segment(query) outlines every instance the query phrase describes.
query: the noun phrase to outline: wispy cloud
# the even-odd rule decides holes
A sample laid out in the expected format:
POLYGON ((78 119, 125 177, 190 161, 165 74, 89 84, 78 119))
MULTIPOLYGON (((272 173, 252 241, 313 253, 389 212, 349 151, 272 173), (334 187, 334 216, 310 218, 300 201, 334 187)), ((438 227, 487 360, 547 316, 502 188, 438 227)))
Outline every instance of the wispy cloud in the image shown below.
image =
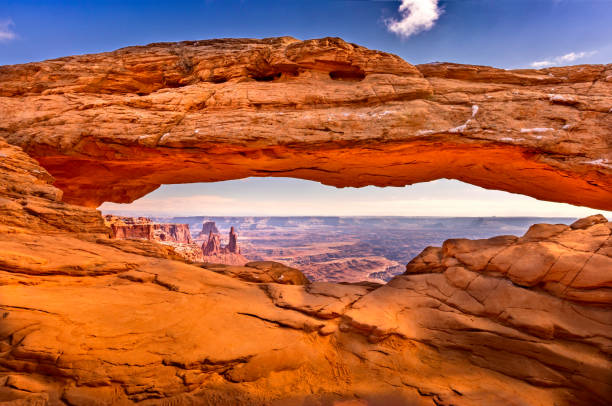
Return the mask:
POLYGON ((401 19, 390 19, 385 22, 388 30, 402 37, 407 38, 422 31, 426 31, 432 28, 439 17, 442 13, 442 9, 438 6, 438 0, 402 0, 398 10, 401 15, 401 19))
POLYGON ((8 19, 4 20, 0 20, 0 42, 3 42, 12 40, 16 38, 16 34, 12 29, 15 25, 11 19, 8 19))
MULTIPOLYGON (((190 186, 196 194, 199 185, 167 185, 130 204, 105 203, 98 208, 105 213, 133 216, 296 216, 308 215, 349 216, 353 215, 382 216, 394 215, 403 216, 552 216, 583 217, 597 212, 590 209, 557 203, 539 201, 530 197, 486 189, 452 180, 441 180, 413 185, 405 188, 373 188, 356 189, 350 188, 338 189, 306 181, 295 180, 281 188, 280 180, 266 178, 232 181, 238 189, 230 189, 225 182, 210 184, 219 194, 201 194, 185 195, 183 186, 190 186), (290 184, 294 182, 302 187, 303 193, 296 192, 290 184), (258 187, 260 192, 254 192, 249 183, 258 187), (277 185, 272 189, 264 185, 277 185), (232 193, 232 197, 222 195, 232 193)), ((611 216, 612 212, 602 212, 605 216, 611 216)))
POLYGON ((598 51, 592 51, 588 52, 571 52, 567 54, 546 60, 532 62, 531 66, 535 68, 542 68, 550 66, 560 65, 567 64, 571 63, 579 59, 586 58, 595 55, 598 51))
POLYGON ((143 214, 146 215, 164 215, 177 214, 196 215, 217 210, 221 207, 231 206, 237 203, 234 199, 215 195, 194 195, 190 196, 154 197, 147 196, 130 204, 104 203, 99 209, 105 212, 133 215, 143 214))

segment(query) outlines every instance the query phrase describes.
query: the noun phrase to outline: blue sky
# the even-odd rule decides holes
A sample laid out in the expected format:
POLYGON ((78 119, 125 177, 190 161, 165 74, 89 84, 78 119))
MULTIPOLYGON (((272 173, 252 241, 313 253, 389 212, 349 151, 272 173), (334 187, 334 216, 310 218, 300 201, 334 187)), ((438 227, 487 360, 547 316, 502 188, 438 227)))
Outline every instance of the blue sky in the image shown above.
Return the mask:
MULTIPOLYGON (((22 63, 70 55, 108 51, 125 46, 155 42, 230 37, 264 37, 288 35, 301 39, 335 36, 372 48, 394 53, 414 64, 437 61, 490 65, 504 68, 612 62, 612 0, 413 0, 393 1, 295 0, 275 1, 253 0, 145 1, 62 1, 0 0, 0 65, 22 63)), ((384 189, 373 188, 337 190, 306 181, 275 179, 256 179, 228 182, 223 184, 166 186, 141 200, 141 211, 145 208, 166 207, 181 214, 194 210, 216 208, 211 202, 225 202, 226 211, 213 214, 286 214, 286 207, 295 207, 295 214, 384 214, 382 209, 376 209, 376 202, 391 200, 398 202, 395 209, 407 215, 422 215, 421 210, 432 209, 430 215, 459 215, 472 209, 474 215, 582 215, 592 212, 586 209, 544 202, 500 192, 490 192, 454 181, 443 180, 413 187, 384 189), (239 201, 261 202, 248 206, 236 205, 239 201), (193 203, 179 205, 180 198, 193 203), (429 207, 421 202, 430 200, 429 207)), ((104 205, 114 210, 120 209, 112 205, 104 205)))
POLYGON ((397 54, 411 63, 442 61, 491 65, 506 68, 529 67, 532 62, 548 60, 574 52, 597 52, 574 63, 609 63, 612 59, 612 0, 441 0, 437 2, 441 13, 431 29, 405 39, 387 30, 385 21, 392 18, 400 19, 399 1, 290 0, 278 1, 254 0, 138 1, 64 1, 0 0, 0 30, 7 29, 16 34, 13 39, 3 41, 0 33, 0 64, 22 63, 76 54, 107 51, 126 46, 153 42, 228 37, 262 37, 290 35, 300 39, 339 36, 348 41, 397 54))

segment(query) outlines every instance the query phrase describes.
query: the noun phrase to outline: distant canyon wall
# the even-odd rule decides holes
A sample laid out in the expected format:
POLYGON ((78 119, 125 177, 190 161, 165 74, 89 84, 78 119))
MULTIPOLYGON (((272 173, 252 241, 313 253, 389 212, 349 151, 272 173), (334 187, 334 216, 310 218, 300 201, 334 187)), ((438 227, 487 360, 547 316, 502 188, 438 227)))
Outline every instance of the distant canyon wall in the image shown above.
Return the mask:
POLYGON ((190 233, 189 229, 187 224, 144 224, 122 225, 113 224, 111 226, 113 237, 120 239, 143 239, 161 241, 174 242, 178 243, 189 244, 193 242, 190 233))

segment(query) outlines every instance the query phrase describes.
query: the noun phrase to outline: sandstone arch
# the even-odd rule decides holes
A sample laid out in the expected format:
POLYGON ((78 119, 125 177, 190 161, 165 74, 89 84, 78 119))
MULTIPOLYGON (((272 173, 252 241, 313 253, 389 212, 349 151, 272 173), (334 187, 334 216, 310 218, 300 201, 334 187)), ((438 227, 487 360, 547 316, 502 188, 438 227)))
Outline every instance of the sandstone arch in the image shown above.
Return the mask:
POLYGON ((105 201, 130 202, 164 184, 228 180, 252 176, 286 176, 312 180, 335 186, 399 186, 448 177, 488 188, 524 194, 540 199, 612 210, 612 65, 588 65, 538 70, 504 70, 478 66, 446 64, 411 65, 396 56, 371 50, 333 38, 303 41, 287 37, 260 40, 234 39, 155 44, 126 48, 108 53, 70 57, 37 63, 0 67, 0 136, 23 148, 54 176, 66 202, 95 207, 105 201))

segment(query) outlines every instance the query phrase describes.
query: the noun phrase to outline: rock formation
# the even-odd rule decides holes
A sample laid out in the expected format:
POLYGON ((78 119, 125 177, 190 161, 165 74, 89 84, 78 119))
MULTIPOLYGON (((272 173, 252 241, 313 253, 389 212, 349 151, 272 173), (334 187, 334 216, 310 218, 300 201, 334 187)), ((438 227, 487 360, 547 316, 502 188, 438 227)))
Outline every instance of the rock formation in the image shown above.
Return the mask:
POLYGON ((111 228, 113 237, 119 239, 143 239, 164 242, 172 242, 182 244, 189 244, 193 243, 188 224, 178 224, 156 223, 145 217, 134 218, 128 217, 121 217, 108 215, 104 218, 111 228))
POLYGON ((612 226, 603 216, 599 215, 579 220, 570 226, 560 225, 536 224, 521 238, 510 236, 501 236, 486 240, 477 240, 455 239, 447 240, 441 248, 430 247, 408 264, 406 274, 413 274, 437 272, 444 273, 451 284, 460 283, 459 278, 468 284, 479 274, 490 276, 489 283, 494 285, 499 277, 504 277, 517 286, 545 291, 553 296, 572 301, 611 306, 612 302, 612 241, 610 237, 612 226))
POLYGON ((213 266, 211 270, 171 260, 173 254, 154 242, 110 239, 101 217, 95 211, 68 205, 56 199, 60 192, 48 183, 53 180, 18 148, 1 143, 3 186, 1 192, 3 229, 0 235, 0 306, 4 314, 0 330, 0 399, 20 404, 178 404, 331 404, 352 400, 371 405, 518 405, 608 405, 612 397, 612 288, 611 269, 612 225, 600 216, 583 219, 571 225, 535 225, 522 237, 502 236, 483 241, 449 240, 440 248, 429 248, 407 266, 407 273, 385 285, 316 283, 300 284, 299 274, 269 264, 251 264, 247 267, 213 266), (279 275, 294 278, 293 285, 278 284, 279 275))
POLYGON ((201 238, 208 238, 211 232, 215 234, 220 234, 219 230, 218 230, 214 221, 204 221, 203 223, 201 232, 200 232, 198 237, 201 238))
POLYGON ((27 155, 20 148, 9 145, 0 137, 0 219, 0 232, 7 235, 12 234, 20 234, 26 230, 30 233, 49 233, 66 232, 83 233, 95 235, 107 235, 111 232, 96 210, 68 204, 62 202, 62 191, 52 186, 54 179, 47 171, 40 167, 38 163, 27 155))
POLYGON ((523 237, 503 236, 485 240, 451 240, 424 251, 387 285, 322 283, 282 284, 278 275, 300 275, 271 264, 251 264, 252 271, 184 263, 172 248, 149 240, 113 240, 98 211, 65 203, 51 175, 15 144, 22 145, 54 175, 69 201, 95 205, 104 200, 131 200, 162 183, 210 180, 248 176, 292 176, 322 180, 334 185, 401 184, 447 176, 486 186, 602 208, 610 208, 609 66, 588 66, 531 71, 508 71, 445 64, 413 67, 397 58, 332 39, 299 42, 287 38, 266 40, 231 40, 155 45, 0 69, 0 403, 50 405, 343 405, 609 405, 612 401, 612 225, 600 215, 568 225, 534 225, 523 237), (188 158, 185 165, 167 165, 179 158, 188 158), (152 137, 159 128, 169 134, 152 137))
POLYGON ((250 282, 263 283, 275 283, 293 285, 305 285, 311 283, 300 270, 286 266, 282 264, 270 261, 254 261, 246 263, 244 266, 240 266, 221 264, 208 264, 204 265, 205 269, 211 270, 219 273, 250 282))
POLYGON ((222 252, 221 244, 220 239, 220 235, 211 231, 210 230, 208 240, 202 246, 203 255, 208 256, 213 256, 221 254, 222 252))
POLYGON ((335 186, 399 186, 442 178, 456 179, 486 188, 504 190, 543 199, 612 210, 612 154, 609 143, 612 124, 612 65, 587 65, 541 69, 507 70, 478 66, 438 63, 414 66, 393 55, 368 49, 333 38, 303 41, 287 37, 258 40, 234 39, 149 44, 100 54, 68 57, 43 62, 0 67, 0 136, 22 147, 56 178, 56 186, 63 190, 65 201, 95 207, 105 201, 130 202, 157 188, 160 184, 217 181, 257 176, 282 176, 313 180, 335 186))
POLYGON ((240 249, 237 242, 237 234, 235 231, 233 226, 232 226, 229 233, 229 242, 226 248, 228 252, 233 253, 240 254, 240 249))
POLYGON ((146 217, 126 217, 111 215, 104 216, 105 222, 111 229, 111 237, 116 239, 125 240, 131 240, 133 239, 155 241, 173 248, 174 252, 178 255, 191 262, 202 262, 202 248, 192 240, 188 224, 155 223, 150 219, 146 217))
MULTIPOLYGON (((237 234, 232 226, 229 233, 229 241, 227 246, 221 248, 221 239, 219 234, 213 232, 212 226, 207 241, 202 244, 203 261, 209 263, 232 265, 243 265, 249 262, 248 259, 241 255, 239 246, 237 240, 237 234)), ((213 228, 216 229, 213 221, 213 228)))

